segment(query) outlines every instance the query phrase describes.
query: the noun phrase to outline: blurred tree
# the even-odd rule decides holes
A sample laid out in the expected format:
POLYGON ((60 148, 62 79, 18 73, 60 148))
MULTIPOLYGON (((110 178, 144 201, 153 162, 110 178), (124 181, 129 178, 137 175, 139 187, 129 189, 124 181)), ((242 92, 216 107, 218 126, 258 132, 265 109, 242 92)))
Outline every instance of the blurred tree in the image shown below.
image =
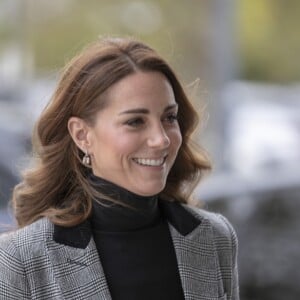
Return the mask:
MULTIPOLYGON (((150 43, 172 59, 179 66, 183 65, 190 71, 186 73, 188 77, 192 70, 199 77, 199 70, 203 70, 195 61, 195 57, 203 57, 204 63, 210 51, 206 49, 209 32, 205 31, 208 15, 205 1, 191 1, 175 3, 169 0, 153 1, 145 1, 141 3, 137 1, 111 1, 105 0, 99 1, 91 0, 87 3, 82 1, 54 0, 50 3, 44 0, 38 2, 30 0, 23 0, 22 7, 26 6, 26 10, 22 9, 22 20, 24 24, 12 23, 14 28, 26 35, 26 39, 30 45, 35 57, 35 63, 37 70, 48 70, 63 65, 65 60, 89 41, 93 40, 100 34, 124 34, 137 36, 150 43), (172 58, 173 54, 177 56, 172 58)), ((2 35, 2 39, 13 38, 12 34, 7 34, 12 27, 7 25, 2 35)))
POLYGON ((300 2, 296 0, 280 1, 282 0, 255 0, 249 1, 245 0, 241 0, 236 2, 238 3, 238 39, 240 43, 240 54, 242 63, 241 72, 241 76, 246 79, 255 80, 263 80, 279 82, 299 81, 300 77, 300 60, 298 59, 300 51, 300 37, 298 31, 300 24, 300 2))
MULTIPOLYGON (((37 73, 46 72, 58 69, 71 57, 88 42, 95 40, 97 36, 105 34, 128 35, 138 36, 155 47, 165 56, 169 57, 175 67, 180 69, 188 82, 198 77, 208 81, 213 77, 211 66, 216 59, 211 52, 213 29, 214 23, 209 19, 215 14, 211 11, 218 1, 182 1, 176 2, 169 0, 139 1, 127 0, 105 1, 91 0, 87 2, 76 0, 54 0, 50 2, 45 0, 36 1, 32 0, 0 0, 0 51, 6 44, 15 40, 21 40, 26 51, 32 51, 34 55, 34 64, 37 73)), ((300 51, 300 38, 298 31, 300 24, 300 2, 296 0, 240 0, 236 2, 236 35, 239 52, 238 60, 241 64, 239 76, 244 79, 281 82, 296 81, 300 80, 300 61, 297 56, 300 51)))
MULTIPOLYGON (((211 43, 214 23, 210 19, 211 15, 212 1, 198 0, 179 1, 175 3, 170 0, 140 1, 127 0, 103 1, 93 0, 88 1, 70 0, 35 1, 31 0, 0 0, 0 50, 9 42, 22 36, 26 51, 32 51, 34 55, 34 63, 37 73, 46 72, 58 69, 71 57, 88 42, 94 40, 98 35, 109 34, 124 34, 137 36, 150 43, 171 60, 173 65, 180 70, 186 80, 190 81, 198 77, 209 81, 211 76, 211 65, 213 61, 211 43)), ((237 16, 236 21, 237 34, 236 36, 239 49, 240 76, 246 79, 283 82, 300 80, 300 62, 297 57, 300 49, 300 37, 297 32, 300 25, 300 2, 296 0, 283 1, 279 0, 235 0, 237 16)))
POLYGON ((100 1, 92 0, 88 3, 80 1, 55 1, 50 4, 44 0, 38 2, 26 0, 29 6, 27 20, 27 35, 35 55, 36 68, 40 71, 61 67, 67 59, 71 57, 88 42, 95 40, 97 36, 109 34, 116 35, 131 35, 136 36, 151 44, 165 56, 170 59, 175 66, 183 70, 187 70, 184 75, 188 81, 200 76, 204 76, 210 71, 207 65, 209 53, 207 45, 208 34, 204 31, 208 15, 203 1, 178 2, 175 6, 171 0, 159 1, 110 1, 106 0, 100 1))

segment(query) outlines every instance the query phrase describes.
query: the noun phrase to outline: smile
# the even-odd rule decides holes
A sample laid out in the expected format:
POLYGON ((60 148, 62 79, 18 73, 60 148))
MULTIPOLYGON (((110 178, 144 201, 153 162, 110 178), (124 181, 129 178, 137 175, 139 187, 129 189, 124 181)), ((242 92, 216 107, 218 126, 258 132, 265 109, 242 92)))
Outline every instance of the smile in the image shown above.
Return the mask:
POLYGON ((164 158, 156 159, 140 158, 133 158, 134 161, 140 165, 147 166, 162 166, 164 163, 166 159, 166 157, 162 157, 164 158))

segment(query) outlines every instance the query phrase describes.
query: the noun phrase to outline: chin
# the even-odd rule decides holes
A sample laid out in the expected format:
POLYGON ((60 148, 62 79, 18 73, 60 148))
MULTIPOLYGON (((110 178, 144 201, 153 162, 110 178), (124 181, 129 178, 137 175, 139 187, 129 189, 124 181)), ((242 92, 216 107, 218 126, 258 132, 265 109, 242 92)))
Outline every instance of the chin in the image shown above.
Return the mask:
POLYGON ((136 192, 135 193, 142 196, 153 196, 158 194, 163 191, 163 190, 165 186, 166 185, 161 185, 158 187, 152 187, 147 189, 139 190, 141 189, 136 190, 136 192))

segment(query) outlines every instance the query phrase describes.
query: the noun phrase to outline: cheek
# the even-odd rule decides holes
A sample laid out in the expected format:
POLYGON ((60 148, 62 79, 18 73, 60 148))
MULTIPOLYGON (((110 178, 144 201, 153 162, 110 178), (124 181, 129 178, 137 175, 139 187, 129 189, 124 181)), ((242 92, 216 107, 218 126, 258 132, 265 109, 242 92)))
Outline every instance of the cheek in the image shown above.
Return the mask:
POLYGON ((180 130, 178 129, 179 130, 175 130, 171 133, 170 138, 171 136, 171 141, 174 151, 178 151, 182 143, 182 136, 180 130))
POLYGON ((138 141, 125 135, 120 135, 116 137, 115 136, 114 147, 114 151, 118 153, 120 157, 121 156, 125 156, 129 155, 137 150, 138 146, 138 141))
POLYGON ((140 140, 138 136, 133 135, 117 130, 108 130, 105 132, 103 132, 97 136, 97 150, 111 157, 112 155, 119 158, 125 157, 136 151, 139 147, 140 140))

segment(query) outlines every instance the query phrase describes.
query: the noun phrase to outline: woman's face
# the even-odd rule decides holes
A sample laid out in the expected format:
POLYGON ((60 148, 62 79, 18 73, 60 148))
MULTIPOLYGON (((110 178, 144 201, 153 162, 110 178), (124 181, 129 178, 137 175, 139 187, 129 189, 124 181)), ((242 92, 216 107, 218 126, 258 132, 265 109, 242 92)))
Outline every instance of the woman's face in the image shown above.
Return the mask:
POLYGON ((178 107, 170 84, 164 76, 158 72, 138 72, 124 78, 112 86, 105 94, 108 105, 102 110, 97 113, 95 123, 88 131, 89 152, 91 156, 93 173, 98 176, 110 181, 136 194, 147 196, 157 194, 164 189, 169 172, 175 160, 182 141, 181 133, 177 120, 178 107))

